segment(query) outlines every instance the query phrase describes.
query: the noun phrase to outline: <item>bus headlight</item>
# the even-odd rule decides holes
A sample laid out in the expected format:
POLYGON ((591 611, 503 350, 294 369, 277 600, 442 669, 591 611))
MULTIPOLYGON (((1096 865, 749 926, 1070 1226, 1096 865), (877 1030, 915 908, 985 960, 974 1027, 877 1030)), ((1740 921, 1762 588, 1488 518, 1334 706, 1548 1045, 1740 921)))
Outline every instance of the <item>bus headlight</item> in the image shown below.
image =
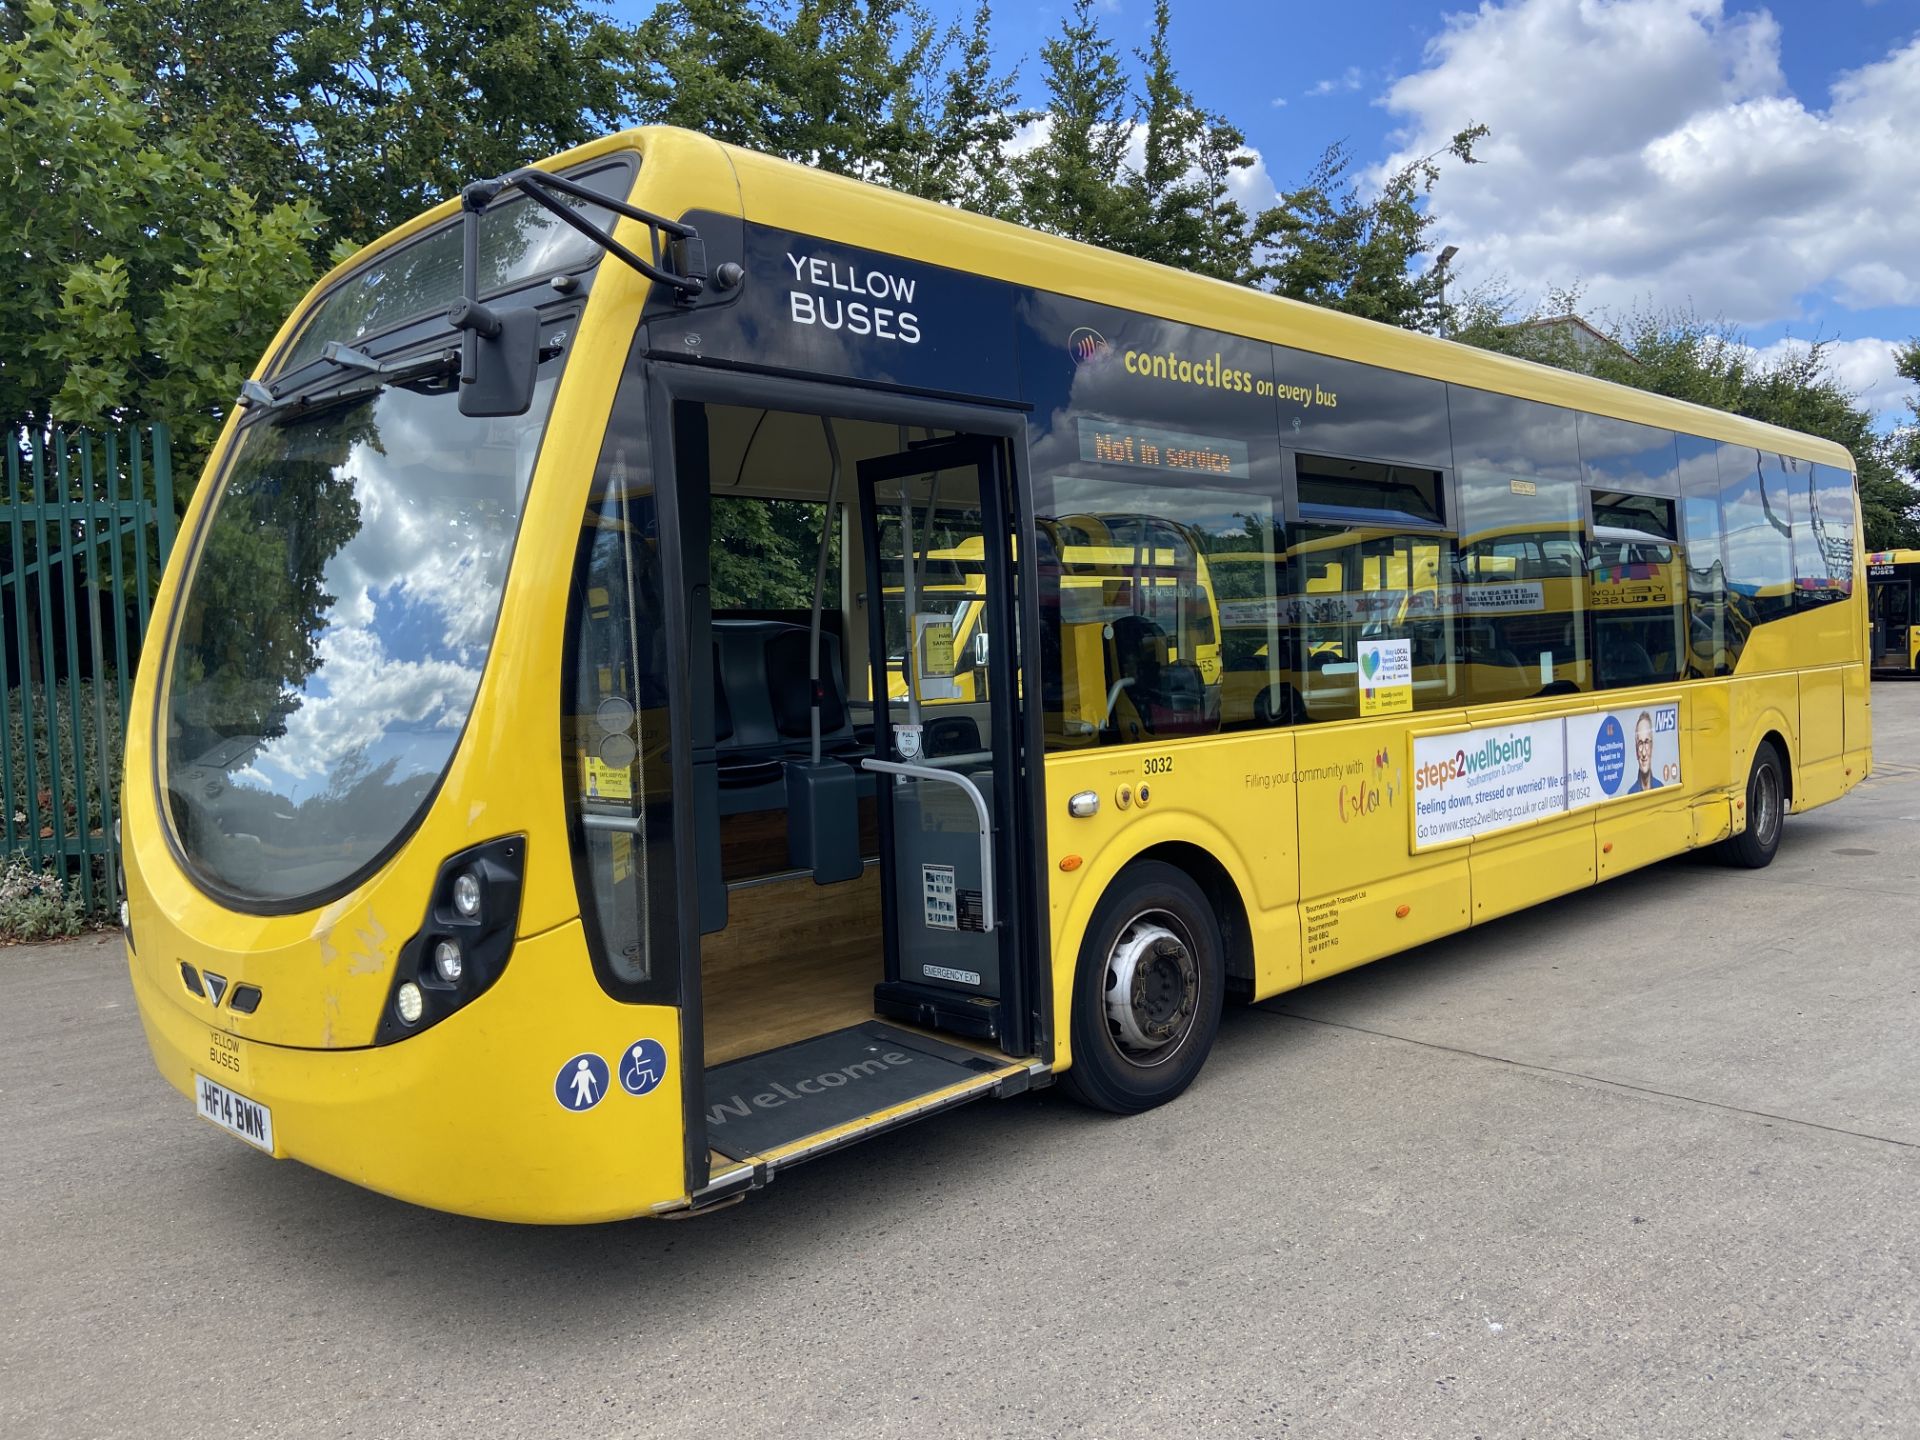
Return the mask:
POLYGON ((398 987, 395 1007, 400 1020, 407 1026, 416 1025, 425 1013, 425 994, 417 983, 405 982, 398 987))
POLYGON ((387 1045, 435 1026, 480 997, 499 979, 511 957, 518 924, 526 850, 525 836, 508 836, 465 849, 445 859, 437 874, 419 927, 398 953, 392 978, 391 1002, 380 1022, 373 1043, 387 1045))
POLYGON ((458 984, 463 974, 463 958, 458 943, 451 940, 441 940, 435 945, 433 959, 435 969, 441 979, 449 984, 458 984))

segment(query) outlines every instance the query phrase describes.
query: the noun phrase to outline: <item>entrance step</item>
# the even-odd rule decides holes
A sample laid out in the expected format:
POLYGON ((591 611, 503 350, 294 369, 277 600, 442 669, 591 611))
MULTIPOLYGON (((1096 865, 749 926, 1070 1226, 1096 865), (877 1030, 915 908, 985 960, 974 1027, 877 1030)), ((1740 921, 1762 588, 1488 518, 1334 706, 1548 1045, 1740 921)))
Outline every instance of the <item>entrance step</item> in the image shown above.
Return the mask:
POLYGON ((1025 1062, 999 1060, 874 1020, 709 1068, 704 1076, 707 1137, 711 1149, 736 1160, 765 1156, 801 1141, 851 1126, 864 1135, 868 1128, 854 1123, 908 1106, 904 1119, 920 1111, 911 1102, 940 1097, 934 1108, 943 1108, 949 1097, 955 1102, 991 1092, 1008 1074, 1026 1072, 1025 1062))

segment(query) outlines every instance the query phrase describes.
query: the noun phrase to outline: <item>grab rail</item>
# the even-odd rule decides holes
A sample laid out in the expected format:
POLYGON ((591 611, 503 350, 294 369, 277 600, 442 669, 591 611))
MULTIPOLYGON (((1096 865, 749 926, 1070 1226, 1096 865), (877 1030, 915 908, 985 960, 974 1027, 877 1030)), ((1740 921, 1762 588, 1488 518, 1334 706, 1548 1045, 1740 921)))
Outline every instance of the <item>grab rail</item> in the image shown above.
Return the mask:
POLYGON ((862 768, 881 773, 952 785, 962 790, 972 802, 980 825, 982 929, 986 933, 991 933, 997 926, 994 886, 994 857, 990 817, 984 796, 974 781, 965 775, 928 766, 863 757, 862 768))

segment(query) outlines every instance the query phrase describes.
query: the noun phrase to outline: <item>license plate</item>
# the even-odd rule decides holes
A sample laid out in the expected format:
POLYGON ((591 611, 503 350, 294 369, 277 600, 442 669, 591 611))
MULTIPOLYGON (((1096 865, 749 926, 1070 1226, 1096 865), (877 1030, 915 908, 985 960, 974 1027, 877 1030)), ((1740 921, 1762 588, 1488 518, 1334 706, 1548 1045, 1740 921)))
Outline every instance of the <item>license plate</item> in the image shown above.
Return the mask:
POLYGON ((217 1083, 196 1074, 196 1104, 198 1113, 230 1133, 269 1154, 274 1154, 272 1122, 269 1108, 236 1093, 217 1083))

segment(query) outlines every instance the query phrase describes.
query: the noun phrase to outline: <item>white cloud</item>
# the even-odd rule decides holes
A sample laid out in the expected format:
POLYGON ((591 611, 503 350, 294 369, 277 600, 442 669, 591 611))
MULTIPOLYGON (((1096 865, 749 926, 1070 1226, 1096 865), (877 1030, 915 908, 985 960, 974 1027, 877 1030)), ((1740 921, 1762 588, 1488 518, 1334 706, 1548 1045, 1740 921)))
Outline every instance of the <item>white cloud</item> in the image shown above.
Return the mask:
MULTIPOLYGON (((1898 343, 1878 338, 1827 341, 1824 354, 1829 370, 1844 388, 1853 393, 1883 426, 1897 423, 1908 415, 1907 405, 1914 388, 1894 367, 1898 343)), ((1752 348, 1756 359, 1765 366, 1807 349, 1807 342, 1786 337, 1764 347, 1752 348)))
POLYGON ((1322 97, 1339 93, 1350 93, 1360 89, 1365 79, 1363 72, 1357 67, 1350 66, 1338 77, 1322 79, 1305 93, 1310 97, 1322 97))
POLYGON ((1500 275, 1525 296, 1578 279, 1597 310, 1689 303, 1705 316, 1753 326, 1803 318, 1810 308, 1920 305, 1920 151, 1911 127, 1920 110, 1920 38, 1834 81, 1822 109, 1789 92, 1780 65, 1781 27, 1768 12, 1729 14, 1720 0, 1485 0, 1477 10, 1451 17, 1427 48, 1424 68, 1393 83, 1382 103, 1406 123, 1390 166, 1436 149, 1469 120, 1492 127, 1478 166, 1448 171, 1439 195, 1439 243, 1462 247, 1455 269, 1465 283, 1500 275))
POLYGON ((1051 133, 1053 118, 1049 112, 1020 125, 1006 145, 1005 152, 1009 160, 1017 159, 1039 148, 1046 143, 1051 133))

